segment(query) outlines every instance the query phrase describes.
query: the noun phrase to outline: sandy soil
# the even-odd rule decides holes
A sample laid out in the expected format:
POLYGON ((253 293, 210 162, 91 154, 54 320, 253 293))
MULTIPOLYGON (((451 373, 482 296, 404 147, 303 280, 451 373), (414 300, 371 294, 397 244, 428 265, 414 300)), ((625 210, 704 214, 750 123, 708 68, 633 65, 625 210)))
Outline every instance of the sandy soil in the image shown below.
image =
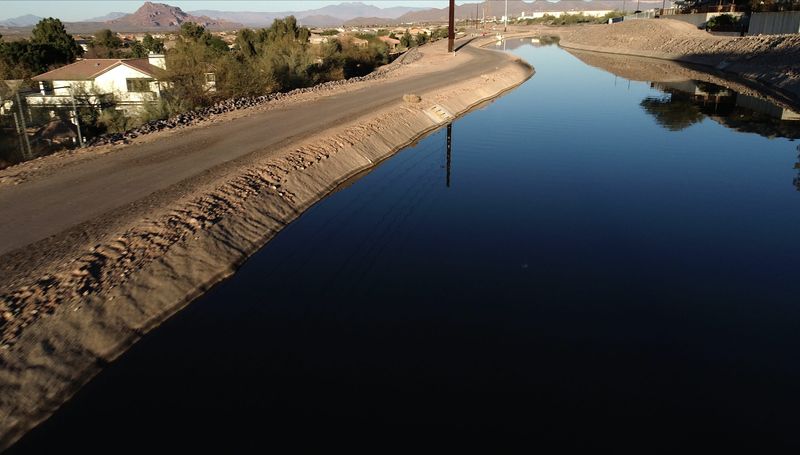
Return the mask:
POLYGON ((780 91, 795 104, 800 100, 800 35, 785 35, 730 37, 714 36, 683 22, 666 19, 630 21, 611 25, 597 25, 547 29, 549 33, 561 37, 561 47, 581 50, 659 58, 707 66, 754 81, 780 91))
MULTIPOLYGON (((105 225, 106 231, 72 248, 64 245, 54 261, 43 260, 24 285, 17 286, 3 297, 2 349, 0 358, 0 449, 6 447, 53 412, 101 369, 146 333, 234 270, 285 226, 347 179, 370 168, 424 134, 452 120, 455 116, 524 82, 534 73, 529 65, 509 56, 483 74, 445 87, 419 92, 419 102, 398 99, 369 114, 345 121, 266 153, 253 155, 226 168, 224 173, 209 173, 201 183, 140 208, 130 222, 105 225), (68 257, 64 251, 78 253, 68 257)), ((67 168, 84 166, 106 154, 123 153, 127 148, 109 148, 43 160, 15 170, 12 184, 29 186, 67 168)), ((453 59, 434 47, 418 62, 398 71, 391 78, 415 77, 441 70, 442 64, 457 72, 466 59, 453 59)), ((205 126, 197 124, 177 134, 190 134, 205 126)), ((144 143, 156 140, 161 133, 139 139, 144 143)), ((233 112, 231 118, 248 113, 233 112)), ((284 102, 314 102, 307 99, 284 102)), ((230 121, 227 116, 213 121, 230 121)))

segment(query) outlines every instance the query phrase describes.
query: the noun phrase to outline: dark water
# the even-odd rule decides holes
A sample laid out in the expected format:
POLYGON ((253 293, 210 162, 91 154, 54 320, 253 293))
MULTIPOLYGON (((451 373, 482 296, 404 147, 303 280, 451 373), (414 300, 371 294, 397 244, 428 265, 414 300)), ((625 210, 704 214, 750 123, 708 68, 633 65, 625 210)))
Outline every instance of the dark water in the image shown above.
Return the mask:
POLYGON ((647 453, 696 448, 774 453, 798 447, 800 312, 796 280, 800 253, 800 194, 795 187, 797 151, 793 141, 799 123, 775 119, 792 115, 770 105, 747 109, 748 100, 720 88, 688 81, 679 87, 627 81, 584 64, 558 48, 515 44, 514 51, 537 67, 536 76, 517 90, 453 123, 449 188, 444 128, 397 155, 366 176, 316 205, 279 235, 235 275, 141 341, 17 448, 33 452, 118 448, 149 451, 165 443, 191 451, 209 448, 369 448, 379 453, 402 445, 425 450, 431 437, 442 447, 536 448, 556 443, 561 450, 602 447, 647 453))

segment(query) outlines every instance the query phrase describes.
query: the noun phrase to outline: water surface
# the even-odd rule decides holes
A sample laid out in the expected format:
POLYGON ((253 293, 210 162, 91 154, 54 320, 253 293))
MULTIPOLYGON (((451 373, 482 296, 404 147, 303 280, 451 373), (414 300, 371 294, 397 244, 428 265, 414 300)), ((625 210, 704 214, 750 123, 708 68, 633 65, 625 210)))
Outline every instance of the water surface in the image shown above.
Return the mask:
POLYGON ((647 453, 681 447, 767 451, 798 446, 800 307, 797 303, 797 265, 800 254, 800 193, 795 189, 798 124, 786 110, 701 81, 635 82, 587 65, 556 46, 534 47, 527 41, 513 41, 509 47, 537 68, 533 80, 452 124, 452 149, 448 163, 445 129, 437 131, 310 209, 258 253, 235 275, 149 335, 91 383, 48 422, 25 438, 18 449, 68 451, 124 443, 126 448, 147 449, 163 438, 186 450, 200 450, 217 444, 230 448, 369 446, 378 452, 430 436, 451 446, 487 442, 493 447, 534 447, 557 441, 564 449, 583 447, 635 448, 647 453))

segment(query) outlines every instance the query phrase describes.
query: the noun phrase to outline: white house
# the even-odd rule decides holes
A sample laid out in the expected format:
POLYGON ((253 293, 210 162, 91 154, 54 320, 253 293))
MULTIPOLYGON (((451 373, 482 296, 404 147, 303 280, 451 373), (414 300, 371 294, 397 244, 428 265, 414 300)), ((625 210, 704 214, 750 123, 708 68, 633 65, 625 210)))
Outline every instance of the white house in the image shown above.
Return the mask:
POLYGON ((71 105, 74 101, 81 104, 101 105, 108 102, 112 102, 123 108, 127 106, 138 106, 160 98, 162 90, 165 86, 163 80, 166 73, 166 65, 164 56, 151 54, 148 58, 130 59, 84 59, 31 78, 39 83, 41 93, 25 97, 30 105, 53 106, 71 105))
POLYGON ((329 36, 317 34, 312 33, 310 36, 309 41, 312 44, 321 44, 329 42, 329 41, 331 37, 329 36))
POLYGON ((560 17, 563 15, 572 15, 583 14, 584 16, 597 17, 601 17, 615 11, 611 10, 573 10, 569 11, 556 11, 534 12, 527 14, 523 11, 517 19, 520 20, 541 18, 546 15, 556 17, 560 17))

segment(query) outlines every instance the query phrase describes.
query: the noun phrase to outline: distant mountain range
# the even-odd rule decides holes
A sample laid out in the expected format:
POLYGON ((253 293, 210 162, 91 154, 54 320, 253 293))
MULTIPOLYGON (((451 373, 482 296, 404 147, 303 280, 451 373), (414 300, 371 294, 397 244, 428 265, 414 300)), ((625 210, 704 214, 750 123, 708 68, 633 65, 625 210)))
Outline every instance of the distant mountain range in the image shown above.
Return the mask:
POLYGON ((103 22, 121 18, 129 14, 130 13, 118 12, 112 12, 105 15, 85 20, 84 22, 103 22))
POLYGON ((159 3, 154 3, 147 1, 135 12, 106 22, 110 28, 139 28, 147 30, 158 28, 166 28, 170 29, 180 27, 180 25, 186 22, 194 22, 210 29, 230 29, 241 28, 241 24, 224 20, 211 18, 207 16, 198 16, 182 11, 181 8, 159 3))
POLYGON ((38 23, 42 18, 41 17, 29 14, 21 16, 0 21, 0 26, 5 27, 25 27, 32 26, 38 23))
MULTIPOLYGON (((448 8, 393 7, 383 8, 358 2, 347 2, 304 11, 264 12, 250 12, 207 10, 184 12, 181 8, 147 1, 135 12, 130 14, 114 12, 84 21, 67 23, 68 30, 74 33, 91 33, 102 28, 128 32, 139 31, 157 31, 175 29, 185 22, 195 22, 213 30, 227 30, 245 27, 262 27, 270 25, 275 19, 293 15, 301 24, 311 27, 328 27, 344 25, 371 25, 446 21, 448 17, 448 8)), ((543 0, 532 2, 517 0, 508 0, 508 14, 514 18, 522 13, 592 10, 613 10, 621 8, 622 2, 618 0, 562 0, 555 3, 543 0)), ((504 0, 487 1, 457 5, 455 15, 458 20, 484 16, 484 10, 487 18, 504 16, 505 6, 504 0)), ((0 21, 0 27, 17 27, 24 28, 33 26, 42 18, 35 15, 26 15, 0 21)), ((661 7, 661 0, 642 0, 638 5, 642 10, 661 7)), ((627 10, 633 10, 635 3, 631 0, 626 5, 627 10)))
POLYGON ((341 25, 345 22, 358 18, 377 18, 383 21, 394 19, 411 12, 423 11, 428 8, 414 7, 395 7, 383 8, 358 2, 346 2, 335 5, 329 5, 317 9, 300 11, 266 12, 240 12, 209 10, 203 10, 191 11, 190 14, 201 15, 223 20, 240 23, 249 27, 261 27, 268 26, 274 19, 294 15, 301 24, 308 26, 326 26, 341 25))

